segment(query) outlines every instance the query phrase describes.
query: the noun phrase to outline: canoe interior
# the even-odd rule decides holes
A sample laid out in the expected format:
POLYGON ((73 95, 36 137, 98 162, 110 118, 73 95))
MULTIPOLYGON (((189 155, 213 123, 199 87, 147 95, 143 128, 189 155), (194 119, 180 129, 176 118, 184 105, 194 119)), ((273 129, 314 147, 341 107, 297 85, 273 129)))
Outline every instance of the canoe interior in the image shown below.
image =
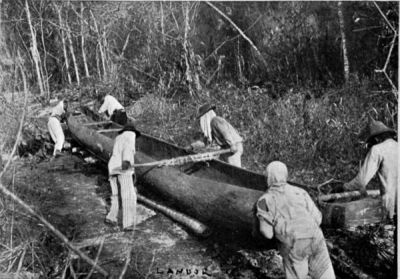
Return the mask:
MULTIPOLYGON (((192 163, 174 167, 188 175, 208 180, 235 185, 240 187, 262 191, 264 191, 267 181, 265 176, 258 173, 233 166, 218 160, 211 160, 213 161, 192 163)), ((144 134, 136 140, 136 147, 137 151, 151 157, 151 161, 155 161, 177 157, 192 154, 177 146, 172 144, 145 134, 144 134)), ((84 108, 84 113, 89 116, 86 118, 81 118, 83 123, 87 122, 100 121, 105 120, 100 118, 97 114, 93 113, 90 109, 84 108)), ((98 130, 103 129, 114 129, 122 126, 115 123, 109 124, 91 125, 90 128, 98 130)), ((102 133, 101 134, 109 138, 113 139, 119 134, 116 132, 102 133)))

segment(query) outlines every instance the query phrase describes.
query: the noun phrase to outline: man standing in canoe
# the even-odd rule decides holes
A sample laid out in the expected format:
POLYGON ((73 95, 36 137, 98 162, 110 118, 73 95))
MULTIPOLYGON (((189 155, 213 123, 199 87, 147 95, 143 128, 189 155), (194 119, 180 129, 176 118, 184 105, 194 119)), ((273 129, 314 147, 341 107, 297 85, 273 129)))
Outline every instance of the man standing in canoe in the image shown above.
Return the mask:
POLYGON ((65 138, 61 124, 61 122, 65 120, 68 107, 68 102, 63 100, 61 100, 52 110, 47 124, 50 135, 55 144, 53 154, 54 158, 55 157, 62 155, 62 150, 65 142, 65 138))
POLYGON ((356 177, 349 182, 344 184, 344 189, 349 191, 354 190, 359 190, 363 196, 367 196, 366 186, 373 177, 374 177, 377 172, 382 185, 381 192, 383 206, 386 210, 386 215, 390 220, 394 217, 397 204, 398 160, 398 145, 396 139, 396 131, 395 131, 379 121, 372 120, 368 126, 368 134, 366 142, 369 149, 363 164, 356 177))
POLYGON ((241 167, 241 157, 243 153, 243 149, 242 138, 237 131, 228 121, 223 118, 216 115, 215 110, 216 106, 209 104, 204 104, 198 109, 197 118, 200 122, 200 127, 204 138, 203 142, 197 142, 192 144, 185 148, 187 151, 192 150, 195 148, 203 147, 210 144, 214 142, 223 149, 229 148, 231 151, 231 153, 226 155, 221 155, 221 159, 229 163, 234 166, 241 167))
POLYGON ((119 103, 117 99, 110 95, 102 96, 100 95, 99 99, 98 99, 102 104, 98 112, 101 113, 106 113, 107 116, 110 117, 110 120, 117 123, 121 125, 125 125, 126 124, 128 119, 127 116, 126 112, 123 106, 119 103))
POLYGON ((297 278, 302 279, 310 275, 312 279, 321 278, 328 279, 335 278, 334 272, 325 241, 323 234, 319 226, 321 222, 322 216, 307 192, 302 189, 287 183, 288 171, 286 165, 278 161, 273 161, 267 167, 267 171, 268 188, 265 194, 261 196, 256 205, 257 215, 259 222, 261 235, 269 239, 276 238, 279 242, 279 249, 283 259, 283 264, 286 278, 291 279, 297 278))
POLYGON ((140 137, 141 133, 134 128, 133 124, 126 124, 115 139, 112 155, 108 163, 109 179, 112 191, 111 202, 111 208, 105 220, 106 224, 116 226, 119 207, 118 196, 118 188, 117 179, 120 185, 122 205, 122 222, 124 231, 130 231, 134 230, 136 218, 136 207, 137 197, 133 179, 134 171, 130 169, 134 162, 134 155, 136 151, 135 146, 136 138, 140 137))

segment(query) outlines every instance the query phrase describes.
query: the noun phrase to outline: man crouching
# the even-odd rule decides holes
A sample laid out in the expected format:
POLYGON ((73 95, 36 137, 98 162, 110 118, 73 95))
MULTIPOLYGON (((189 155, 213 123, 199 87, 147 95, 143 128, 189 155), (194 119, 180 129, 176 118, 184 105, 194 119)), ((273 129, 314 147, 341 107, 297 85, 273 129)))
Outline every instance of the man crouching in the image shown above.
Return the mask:
POLYGON ((323 234, 319 226, 322 219, 321 213, 317 208, 308 193, 302 189, 291 185, 287 183, 288 171, 286 165, 279 161, 275 161, 270 163, 267 167, 268 190, 258 201, 256 206, 258 219, 260 224, 260 231, 263 236, 269 239, 276 238, 279 242, 279 249, 283 259, 283 263, 285 274, 288 279, 296 278, 300 279, 307 278, 307 275, 314 279, 319 278, 330 279, 335 277, 334 272, 323 234))

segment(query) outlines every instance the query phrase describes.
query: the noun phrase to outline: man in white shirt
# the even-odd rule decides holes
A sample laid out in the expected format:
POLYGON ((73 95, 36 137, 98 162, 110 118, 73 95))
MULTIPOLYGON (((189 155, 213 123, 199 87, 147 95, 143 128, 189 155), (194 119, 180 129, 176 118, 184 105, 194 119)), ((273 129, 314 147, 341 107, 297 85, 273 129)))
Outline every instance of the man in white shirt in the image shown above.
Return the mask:
POLYGON ((134 163, 135 146, 136 138, 140 136, 140 132, 136 130, 132 124, 126 124, 115 139, 112 155, 108 163, 109 177, 112 192, 111 201, 111 209, 106 217, 105 222, 110 225, 117 225, 117 219, 119 207, 118 196, 118 190, 117 179, 120 185, 122 205, 122 222, 124 231, 129 231, 134 230, 136 218, 136 206, 137 198, 132 175, 134 175, 134 170, 125 171, 123 170, 128 170, 134 163))
POLYGON ((107 95, 104 97, 99 98, 99 100, 102 104, 98 112, 101 113, 106 113, 107 116, 110 117, 110 120, 117 123, 121 125, 125 125, 127 122, 127 115, 123 106, 119 103, 117 99, 110 95, 107 95))
POLYGON ((398 144, 396 140, 396 132, 379 121, 372 120, 369 124, 369 133, 367 139, 367 144, 370 149, 359 172, 355 178, 349 182, 344 184, 344 190, 359 190, 363 196, 367 196, 366 186, 377 173, 383 187, 381 187, 382 204, 386 211, 388 219, 392 219, 394 217, 397 205, 398 169, 398 144))
POLYGON ((203 136, 203 141, 198 141, 184 148, 188 151, 198 148, 202 148, 213 143, 215 143, 223 149, 230 149, 231 153, 221 156, 221 159, 234 166, 241 167, 241 157, 243 153, 243 140, 236 129, 225 119, 216 115, 215 110, 216 106, 211 104, 203 104, 198 110, 197 117, 200 122, 200 126, 203 136))
POLYGON ((66 115, 66 112, 68 108, 68 102, 63 100, 62 100, 53 108, 47 124, 50 135, 55 144, 53 154, 53 156, 58 157, 56 156, 62 155, 62 149, 64 145, 65 139, 65 138, 62 127, 61 126, 61 122, 65 119, 66 115))

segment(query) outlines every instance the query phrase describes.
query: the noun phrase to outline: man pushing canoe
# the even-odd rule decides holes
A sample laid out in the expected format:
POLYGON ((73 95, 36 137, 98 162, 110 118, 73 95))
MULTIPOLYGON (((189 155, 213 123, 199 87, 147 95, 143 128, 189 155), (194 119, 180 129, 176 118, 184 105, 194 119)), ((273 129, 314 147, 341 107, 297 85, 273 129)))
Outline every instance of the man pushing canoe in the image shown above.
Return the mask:
POLYGON ((237 167, 241 167, 241 157, 243 153, 243 140, 235 128, 225 119, 216 115, 215 111, 216 105, 204 104, 198 110, 196 118, 200 120, 200 127, 204 137, 203 140, 191 144, 184 148, 188 151, 198 148, 201 148, 215 143, 223 149, 230 149, 231 153, 225 155, 221 155, 221 159, 237 167))

